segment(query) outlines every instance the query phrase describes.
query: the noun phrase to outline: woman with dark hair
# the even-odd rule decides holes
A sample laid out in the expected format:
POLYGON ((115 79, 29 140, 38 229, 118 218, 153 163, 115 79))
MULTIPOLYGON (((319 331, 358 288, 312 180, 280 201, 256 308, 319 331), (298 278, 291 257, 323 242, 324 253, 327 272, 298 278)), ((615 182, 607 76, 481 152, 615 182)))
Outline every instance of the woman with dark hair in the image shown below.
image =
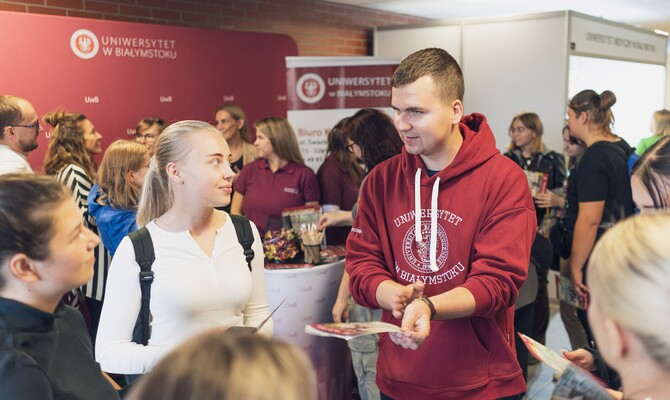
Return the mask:
MULTIPOLYGON (((582 158, 577 172, 576 181, 578 204, 578 212, 575 224, 570 260, 571 280, 576 292, 583 297, 588 293, 584 272, 588 259, 595 244, 601 235, 616 222, 633 214, 633 206, 628 167, 628 157, 634 151, 623 139, 615 135, 612 131, 614 119, 611 108, 616 103, 616 96, 610 91, 605 91, 600 95, 592 90, 584 90, 573 97, 568 106, 568 123, 572 136, 584 143, 587 148, 582 158)), ((592 340, 585 313, 581 310, 577 310, 588 337, 592 340)))
MULTIPOLYGON (((393 122, 389 116, 381 111, 369 108, 360 110, 347 121, 343 129, 347 139, 347 144, 346 148, 364 162, 368 172, 378 164, 397 155, 402 151, 403 143, 393 122)), ((380 392, 376 385, 377 335, 367 335, 348 341, 355 373, 358 381, 359 392, 362 400, 380 399, 380 392)), ((344 272, 332 313, 335 322, 341 322, 347 320, 354 322, 364 322, 381 319, 381 310, 371 310, 356 304, 351 298, 349 290, 349 274, 344 272)), ((351 225, 357 210, 357 203, 352 210, 324 214, 319 222, 320 230, 327 226, 340 225, 351 225)))
MULTIPOLYGON (((100 144, 101 135, 87 117, 78 113, 70 113, 63 111, 55 111, 47 114, 43 119, 54 128, 51 133, 51 137, 44 162, 44 169, 46 174, 53 175, 70 189, 83 216, 86 227, 98 235, 96 219, 89 213, 87 198, 89 194, 97 175, 97 166, 93 159, 94 155, 102 152, 100 144)), ((90 313, 90 324, 92 339, 95 339, 101 309, 106 278, 110 262, 110 258, 105 246, 101 242, 95 249, 96 258, 93 277, 84 287, 83 292, 86 298, 86 307, 90 313)), ((81 304, 80 291, 74 291, 66 302, 78 308, 81 304)), ((87 317, 87 311, 82 309, 84 317, 87 317)))
POLYGON ((158 117, 148 117, 141 120, 137 125, 134 136, 135 141, 146 146, 150 156, 153 156, 154 152, 154 147, 158 137, 165 127, 165 123, 164 120, 158 117))
MULTIPOLYGON (((635 321, 635 326, 648 332, 640 337, 648 342, 647 349, 657 356, 657 361, 670 353, 660 337, 667 338, 666 330, 658 327, 658 318, 668 314, 661 311, 648 314, 652 323, 640 324, 640 315, 646 311, 668 306, 657 301, 663 296, 654 295, 654 290, 659 289, 664 293, 668 293, 667 280, 658 274, 663 272, 655 267, 662 265, 670 266, 670 254, 665 254, 670 214, 658 211, 670 209, 670 135, 660 139, 645 152, 635 165, 631 182, 632 196, 641 214, 656 214, 652 217, 630 218, 605 235, 611 239, 607 244, 605 240, 600 242, 589 262, 589 266, 599 268, 601 272, 589 271, 589 277, 598 276, 602 283, 607 283, 607 290, 593 294, 599 304, 604 304, 600 297, 607 297, 605 303, 620 302, 618 307, 607 304, 608 308, 616 314, 609 317, 623 316, 629 321, 635 321), (653 305, 639 303, 638 299, 650 299, 653 305), (642 284, 645 279, 647 287, 642 288, 630 283, 642 284), (648 333, 660 333, 659 338, 653 339, 648 333), (660 282, 664 287, 653 287, 660 282), (621 297, 622 292, 630 297, 621 297), (596 255, 598 247, 601 253, 596 255)), ((562 354, 582 368, 592 371, 614 389, 620 388, 623 377, 624 390, 628 393, 633 391, 633 384, 627 381, 639 381, 634 385, 639 387, 640 378, 647 378, 647 388, 655 386, 649 382, 659 381, 657 377, 649 375, 647 369, 641 369, 637 362, 629 363, 634 368, 628 368, 619 360, 606 358, 612 354, 609 343, 599 343, 600 351, 590 347, 580 348, 562 354)), ((666 359, 661 362, 667 372, 670 362, 666 359)), ((619 392, 615 398, 622 398, 623 394, 619 392)), ((590 313, 591 320, 599 318, 590 313)), ((648 365, 654 369, 658 366, 648 365)))
MULTIPOLYGON (((403 147, 403 143, 390 117, 386 114, 376 109, 367 108, 360 110, 349 119, 343 128, 346 138, 346 149, 353 154, 365 164, 365 173, 369 173, 376 165, 400 153, 403 147)), ((324 214, 319 222, 319 228, 323 229, 330 226, 351 226, 357 210, 357 204, 354 205, 351 211, 342 211, 324 214)))
MULTIPOLYGON (((561 238, 551 238, 558 241, 559 246, 553 248, 563 259, 560 265, 560 277, 570 280, 569 260, 574 228, 578 212, 578 202, 575 182, 579 163, 586 149, 585 145, 580 141, 572 137, 568 125, 563 128, 564 153, 568 158, 568 172, 564 192, 562 216, 556 228, 553 232, 561 238)), ((559 307, 560 315, 567 332, 572 348, 580 348, 588 344, 585 331, 577 315, 576 307, 561 300, 559 307)))
MULTIPOLYGON (((351 210, 358 199, 358 193, 361 181, 364 175, 363 169, 359 164, 355 155, 347 150, 347 139, 342 126, 350 119, 345 117, 337 123, 328 133, 328 155, 318 170, 317 175, 321 192, 321 201, 325 213, 332 209, 341 210, 351 210)), ((326 230, 326 240, 329 245, 343 245, 346 241, 350 228, 345 226, 333 226, 326 230)))
POLYGON ((305 165, 293 128, 284 117, 270 117, 262 119, 256 123, 256 145, 258 159, 243 169, 237 177, 231 207, 231 214, 244 215, 256 224, 262 236, 270 223, 281 220, 282 209, 306 205, 318 205, 320 196, 318 182, 313 171, 305 165))
POLYGON ((344 128, 348 138, 347 149, 353 153, 365 163, 367 172, 369 172, 376 165, 394 156, 399 154, 403 147, 403 143, 390 117, 382 111, 375 109, 367 108, 360 110, 349 119, 344 128))
POLYGON ((0 398, 18 400, 57 399, 119 399, 118 395, 110 380, 105 379, 99 365, 93 359, 91 342, 84 321, 78 312, 62 302, 64 294, 85 284, 93 276, 94 251, 100 239, 83 224, 80 211, 67 188, 49 177, 20 174, 8 174, 0 177, 0 239, 0 398))

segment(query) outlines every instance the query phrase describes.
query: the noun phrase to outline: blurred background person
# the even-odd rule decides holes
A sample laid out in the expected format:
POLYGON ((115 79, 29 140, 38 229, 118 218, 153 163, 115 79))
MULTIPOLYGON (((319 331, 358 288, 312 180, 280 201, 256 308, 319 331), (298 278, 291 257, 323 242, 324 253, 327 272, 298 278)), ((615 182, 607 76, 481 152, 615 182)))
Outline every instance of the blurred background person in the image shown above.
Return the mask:
MULTIPOLYGON (((328 132, 328 154, 324 161, 317 171, 317 177, 321 193, 321 201, 324 212, 343 210, 351 210, 357 201, 360 184, 365 172, 358 162, 356 155, 347 150, 347 138, 342 127, 350 118, 343 118, 328 132)), ((326 229, 326 241, 328 245, 344 245, 351 226, 334 226, 326 229)))
MULTIPOLYGON (((633 206, 628 165, 628 157, 634 152, 627 142, 612 132, 614 118, 611 109, 616 101, 616 96, 610 90, 599 94, 592 90, 584 90, 575 95, 569 103, 567 114, 571 135, 585 144, 586 150, 578 167, 576 182, 578 205, 578 212, 574 230, 570 260, 571 281, 578 295, 586 296, 588 292, 584 270, 594 245, 603 233, 616 222, 633 214, 633 206)), ((578 314, 586 332, 589 343, 593 340, 584 311, 578 309, 578 314)))
POLYGON ((256 122, 256 139, 255 143, 258 159, 244 167, 237 177, 231 207, 231 214, 244 215, 255 223, 262 235, 268 227, 272 230, 281 228, 281 214, 283 209, 298 206, 319 204, 320 193, 317 178, 313 171, 305 165, 298 144, 295 133, 287 120, 281 117, 268 117, 256 122))
MULTIPOLYGON (((670 137, 664 137, 655 143, 636 163, 631 180, 633 197, 642 214, 652 213, 658 210, 667 210, 670 206, 670 137)), ((599 350, 589 346, 582 349, 573 345, 574 352, 564 352, 564 356, 587 370, 593 371, 597 376, 605 381, 610 387, 617 388, 621 385, 621 378, 618 373, 605 363, 599 350)), ((640 265, 641 258, 637 258, 631 261, 629 265, 640 265)), ((644 235, 634 240, 644 240, 644 235)), ((630 243, 623 243, 631 248, 630 243)), ((645 232, 646 236, 652 232, 645 232)), ((653 295, 643 291, 646 295, 653 295)), ((621 394, 616 397, 621 399, 621 394)), ((667 257, 665 261, 670 261, 667 257)), ((617 290, 613 286, 612 290, 617 290)))
MULTIPOLYGON (((346 149, 365 165, 364 174, 368 173, 378 164, 396 155, 400 154, 403 144, 395 127, 389 116, 378 110, 369 108, 360 110, 354 115, 356 119, 352 121, 353 117, 343 127, 347 142, 346 149)), ((356 213, 357 204, 354 205, 352 210, 342 210, 338 212, 325 213, 319 223, 321 229, 331 226, 351 226, 356 213)))
POLYGON ((641 155, 649 148, 661 138, 670 134, 670 111, 663 109, 654 112, 650 125, 651 136, 640 140, 635 149, 636 154, 641 155))
MULTIPOLYGON (((81 114, 62 111, 53 111, 44 116, 44 121, 53 127, 44 161, 44 170, 46 174, 53 175, 71 191, 83 217, 86 227, 98 234, 95 218, 89 214, 87 198, 97 175, 97 166, 92 156, 102 152, 100 141, 102 136, 87 117, 81 114)), ((90 316, 90 327, 92 339, 94 343, 102 307, 106 278, 110 261, 109 253, 101 242, 95 249, 95 256, 94 273, 92 279, 82 289, 87 301, 82 305, 81 292, 74 292, 69 296, 68 303, 80 309, 85 317, 90 316)))
POLYGON ((41 128, 37 114, 33 106, 26 100, 19 97, 8 95, 0 95, 0 174, 15 172, 19 172, 34 173, 27 159, 28 153, 34 150, 38 147, 38 141, 39 133, 41 128))
MULTIPOLYGON (((254 161, 257 157, 256 147, 251 142, 249 130, 246 116, 241 107, 233 103, 224 103, 216 109, 214 117, 215 119, 214 125, 221 133, 228 144, 231 152, 231 166, 236 175, 233 179, 233 186, 236 179, 237 175, 242 170, 243 166, 254 161)), ((221 209, 230 213, 230 203, 221 209)))
MULTIPOLYGON (((557 204, 563 203, 563 209, 553 234, 561 237, 551 237, 554 242, 554 250, 562 258, 560 266, 560 277, 570 280, 569 260, 572 243, 574 228, 578 212, 578 202, 576 188, 576 180, 578 165, 586 149, 584 144, 571 136, 569 128, 567 124, 563 129, 564 154, 568 157, 568 172, 564 192, 566 197, 558 199, 553 198, 553 192, 547 192, 543 197, 551 196, 552 198, 544 200, 548 203, 557 204)), ((581 348, 588 344, 585 331, 577 316, 576 308, 562 300, 559 304, 559 311, 573 349, 581 348)))
POLYGON ((633 199, 642 214, 657 209, 666 209, 670 208, 670 136, 666 136, 657 141, 654 145, 643 154, 637 162, 634 168, 631 180, 631 186, 633 199))
MULTIPOLYGON (((361 109, 346 122, 343 128, 348 150, 365 163, 367 173, 378 164, 399 154, 403 148, 403 143, 391 118, 383 112, 375 109, 361 109)), ((378 351, 377 343, 378 335, 367 335, 352 339, 347 342, 351 351, 353 364, 358 383, 358 391, 362 400, 372 400, 380 398, 380 393, 376 383, 376 367, 378 351)), ((331 312, 335 322, 342 322, 346 321, 359 322, 377 321, 381 319, 381 310, 373 310, 360 306, 354 302, 350 295, 349 288, 349 275, 345 270, 340 284, 336 301, 331 312)), ((325 213, 320 220, 320 229, 335 224, 342 224, 351 225, 357 209, 357 203, 352 209, 338 212, 325 213)))
POLYGON ((64 294, 84 284, 93 276, 94 250, 99 241, 98 237, 83 225, 80 210, 73 200, 69 190, 49 177, 19 173, 0 176, 0 248, 0 398, 18 400, 50 399, 59 400, 119 399, 114 386, 106 379, 93 357, 91 341, 84 321, 79 312, 61 302, 64 294))
POLYGON ((96 182, 89 193, 88 197, 89 213, 95 218, 100 236, 104 245, 112 257, 122 239, 129 233, 137 230, 136 219, 137 207, 143 183, 150 164, 149 152, 145 146, 135 142, 123 140, 117 140, 108 147, 104 155, 98 171, 96 182))
POLYGON ((154 153, 154 147, 158 137, 165 127, 165 123, 164 120, 158 117, 149 117, 141 120, 138 124, 134 135, 135 141, 146 146, 151 157, 154 153))
MULTIPOLYGON (((257 327, 269 314, 265 284, 263 252, 260 237, 252 224, 254 257, 249 268, 230 216, 214 208, 228 204, 232 190, 233 172, 228 162, 230 154, 225 140, 211 124, 199 121, 182 121, 169 125, 160 136, 156 144, 156 151, 145 178, 137 214, 137 227, 146 227, 150 234, 155 258, 151 268, 154 278, 151 288, 150 308, 151 322, 150 336, 146 346, 133 341, 133 334, 143 298, 138 277, 140 270, 130 238, 124 237, 116 251, 108 279, 106 297, 96 344, 96 357, 105 371, 127 375, 147 373, 172 349, 194 336, 210 329, 225 330, 234 326, 257 327)), ((273 331, 273 322, 269 319, 258 333, 270 337, 273 331)))
MULTIPOLYGON (((544 132, 542 123, 537 113, 525 112, 515 116, 510 124, 509 131, 511 142, 505 155, 522 168, 526 174, 534 200, 538 226, 538 232, 533 243, 530 266, 536 268, 537 282, 537 291, 535 295, 535 301, 515 310, 515 330, 531 337, 541 343, 546 343, 546 333, 549 323, 548 272, 550 267, 559 268, 559 257, 553 254, 553 247, 548 239, 551 228, 555 223, 557 212, 560 208, 560 202, 551 202, 551 194, 548 201, 542 196, 542 204, 538 204, 538 196, 553 193, 556 200, 562 198, 566 174, 566 170, 564 156, 547 147, 542 138, 544 132)), ((529 359, 525 346, 519 337, 515 337, 517 356, 525 378, 527 377, 527 366, 529 359)), ((533 286, 527 286, 521 289, 529 290, 533 286)))
POLYGON ((519 165, 525 171, 542 173, 547 175, 546 192, 538 192, 534 193, 538 226, 546 236, 548 232, 547 226, 551 226, 555 222, 556 212, 562 204, 559 199, 563 196, 563 188, 566 176, 566 167, 563 155, 549 148, 542 140, 543 132, 543 125, 537 113, 525 112, 515 116, 510 124, 509 131, 511 142, 505 155, 519 165), (543 199, 542 204, 538 204, 538 198, 543 199), (551 196, 550 191, 556 196, 551 196))
POLYGON ((210 331, 186 342, 167 355, 148 376, 139 382, 129 395, 129 400, 163 400, 206 399, 283 400, 317 400, 315 375, 307 356, 290 344, 270 340, 261 336, 233 334, 228 332, 210 331))

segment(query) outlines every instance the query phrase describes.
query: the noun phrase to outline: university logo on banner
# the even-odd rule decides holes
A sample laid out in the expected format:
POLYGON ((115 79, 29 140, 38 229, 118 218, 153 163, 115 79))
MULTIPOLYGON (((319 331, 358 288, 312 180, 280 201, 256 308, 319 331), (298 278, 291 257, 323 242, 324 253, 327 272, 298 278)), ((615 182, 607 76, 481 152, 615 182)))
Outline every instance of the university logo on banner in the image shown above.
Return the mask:
POLYGON ((316 103, 322 99, 326 91, 325 81, 318 74, 312 73, 308 73, 301 76, 298 80, 296 86, 296 91, 299 98, 306 103, 311 104, 316 103))
POLYGON ((100 48, 99 42, 97 36, 89 30, 85 29, 79 29, 72 34, 70 41, 71 48, 75 55, 83 59, 90 59, 97 55, 100 48))

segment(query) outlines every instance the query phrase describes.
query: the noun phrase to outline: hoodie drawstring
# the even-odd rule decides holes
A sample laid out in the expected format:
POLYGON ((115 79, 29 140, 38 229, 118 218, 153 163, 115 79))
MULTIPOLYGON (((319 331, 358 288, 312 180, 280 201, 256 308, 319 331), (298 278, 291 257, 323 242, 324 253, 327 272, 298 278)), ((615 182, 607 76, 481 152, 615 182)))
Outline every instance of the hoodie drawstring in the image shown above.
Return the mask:
POLYGON ((418 168, 415 174, 415 220, 415 238, 416 242, 422 242, 421 225, 421 205, 420 186, 421 168, 418 168))
POLYGON ((431 225, 430 248, 430 269, 435 273, 438 269, 436 262, 437 232, 437 204, 439 189, 439 185, 440 179, 439 177, 435 180, 432 191, 431 210, 431 225))
MULTIPOLYGON (((438 268, 436 264, 437 242, 437 203, 438 199, 440 178, 438 177, 433 184, 431 200, 431 210, 429 256, 429 266, 432 272, 438 271, 438 268)), ((422 242, 423 240, 421 232, 421 203, 420 186, 421 168, 418 168, 415 174, 415 238, 416 242, 422 242)))

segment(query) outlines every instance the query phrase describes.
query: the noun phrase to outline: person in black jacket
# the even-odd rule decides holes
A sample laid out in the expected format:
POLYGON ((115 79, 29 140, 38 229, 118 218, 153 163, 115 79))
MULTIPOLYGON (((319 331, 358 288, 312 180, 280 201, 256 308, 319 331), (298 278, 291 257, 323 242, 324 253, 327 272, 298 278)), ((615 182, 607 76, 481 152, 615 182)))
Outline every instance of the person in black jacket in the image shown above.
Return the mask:
POLYGON ((81 213, 67 188, 50 177, 21 174, 10 174, 0 177, 0 281, 0 399, 26 400, 41 399, 118 399, 119 395, 93 358, 91 341, 83 318, 77 310, 63 303, 61 299, 65 293, 86 283, 93 276, 94 250, 100 241, 96 235, 84 226, 81 213))
POLYGON ((542 140, 543 132, 543 125, 537 113, 525 112, 515 116, 510 124, 509 131, 511 142, 505 155, 517 163, 526 173, 529 178, 529 183, 539 183, 530 187, 535 200, 538 225, 544 235, 548 235, 550 226, 555 222, 556 214, 559 205, 554 206, 543 201, 538 204, 539 195, 550 190, 559 196, 563 196, 563 189, 566 176, 566 168, 565 159, 563 155, 549 148, 542 140), (540 179, 546 179, 544 185, 540 179))
MULTIPOLYGON (((539 342, 544 343, 549 322, 549 303, 547 287, 548 268, 553 265, 558 269, 559 261, 558 255, 553 254, 553 248, 548 238, 550 229, 556 220, 556 213, 561 204, 551 204, 551 192, 554 198, 562 198, 566 174, 565 159, 562 155, 550 149, 542 140, 543 125, 537 113, 525 112, 515 116, 510 124, 509 133, 511 140, 508 150, 505 154, 522 168, 526 174, 535 205, 538 224, 538 231, 531 252, 532 261, 530 267, 537 268, 538 286, 534 302, 516 310, 515 317, 515 330, 526 334, 539 342)), ((526 376, 527 358, 524 346, 520 340, 517 343, 517 358, 526 376)))

